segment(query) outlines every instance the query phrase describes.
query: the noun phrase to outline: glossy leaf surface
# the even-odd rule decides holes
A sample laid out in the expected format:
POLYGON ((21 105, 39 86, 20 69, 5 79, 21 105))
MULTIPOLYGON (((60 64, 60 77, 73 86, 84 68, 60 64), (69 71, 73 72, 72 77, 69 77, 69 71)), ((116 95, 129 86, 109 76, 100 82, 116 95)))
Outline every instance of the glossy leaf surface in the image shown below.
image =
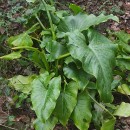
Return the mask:
POLYGON ((69 39, 68 48, 70 52, 72 57, 81 61, 84 70, 89 73, 96 77, 97 81, 97 88, 101 98, 104 102, 108 102, 112 101, 111 87, 112 79, 112 69, 114 65, 115 61, 115 53, 116 47, 112 42, 102 35, 93 30, 89 30, 88 34, 89 44, 88 46, 88 41, 86 41, 85 36, 81 33, 77 31, 68 35, 69 39), (107 55, 106 53, 107 51, 107 55))

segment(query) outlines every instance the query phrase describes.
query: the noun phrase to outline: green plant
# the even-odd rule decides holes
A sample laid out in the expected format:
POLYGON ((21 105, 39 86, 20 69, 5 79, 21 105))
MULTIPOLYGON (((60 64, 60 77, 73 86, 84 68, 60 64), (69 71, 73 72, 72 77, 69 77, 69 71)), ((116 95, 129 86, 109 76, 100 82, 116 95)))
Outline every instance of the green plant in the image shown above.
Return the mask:
MULTIPOLYGON (((115 119, 113 112, 116 108, 106 103, 110 103, 113 101, 112 90, 116 88, 120 80, 113 79, 114 75, 113 70, 116 65, 116 61, 120 62, 115 55, 122 52, 117 48, 119 44, 115 44, 106 37, 101 34, 94 29, 94 25, 95 26, 110 19, 114 20, 118 22, 118 17, 111 15, 106 16, 102 14, 96 17, 94 14, 88 15, 84 13, 78 8, 79 12, 73 12, 77 15, 71 15, 70 13, 63 11, 56 11, 52 5, 53 10, 48 9, 49 5, 43 0, 42 0, 40 4, 44 8, 33 12, 35 13, 33 16, 38 22, 29 29, 21 34, 16 36, 10 37, 8 40, 8 44, 14 48, 12 48, 13 52, 10 54, 0 57, 2 59, 6 59, 10 60, 16 59, 21 57, 30 61, 34 63, 36 67, 40 68, 39 75, 21 76, 16 76, 10 79, 10 81, 15 89, 31 96, 31 101, 33 106, 33 110, 36 112, 37 118, 34 124, 36 130, 52 130, 59 121, 63 126, 66 126, 69 120, 72 119, 77 128, 81 130, 87 130, 89 127, 91 121, 93 121, 97 129, 106 130, 110 130, 114 129, 115 119), (42 21, 43 16, 49 22, 42 21)), ((70 8, 75 11, 76 6, 70 8)), ((27 0, 30 2, 34 2, 35 1, 27 0)))

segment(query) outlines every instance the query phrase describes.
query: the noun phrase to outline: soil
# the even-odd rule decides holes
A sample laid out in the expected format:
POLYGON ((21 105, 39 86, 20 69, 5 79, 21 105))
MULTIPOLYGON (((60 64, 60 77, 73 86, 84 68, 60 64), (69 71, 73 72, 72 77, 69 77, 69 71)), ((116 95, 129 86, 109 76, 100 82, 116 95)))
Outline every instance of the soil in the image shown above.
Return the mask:
MULTIPOLYGON (((118 23, 111 21, 101 24, 98 28, 102 33, 106 33, 106 30, 115 31, 123 30, 130 34, 130 0, 61 0, 56 0, 61 3, 59 4, 61 5, 57 4, 58 7, 64 9, 68 9, 68 5, 69 3, 73 3, 78 5, 80 6, 89 14, 93 13, 93 14, 97 15, 102 13, 109 14, 113 14, 119 17, 120 21, 119 23, 118 23)), ((22 130, 23 130, 26 126, 27 130, 33 130, 30 125, 33 121, 35 117, 35 116, 34 112, 29 109, 30 108, 30 104, 23 104, 22 107, 18 108, 11 109, 10 114, 15 115, 14 123, 11 127, 7 127, 6 124, 2 126, 0 126, 0 130, 7 130, 15 128, 17 130, 21 129, 22 130)), ((11 99, 7 95, 7 97, 2 96, 4 97, 0 97, 0 121, 3 116, 2 121, 7 121, 8 113, 5 113, 6 109, 4 111, 4 105, 9 105, 11 99)), ((128 118, 118 118, 115 126, 115 130, 130 130, 130 117, 126 117, 128 118)), ((10 28, 13 32, 11 30, 10 36, 13 33, 14 31, 15 33, 16 34, 22 31, 23 29, 22 25, 19 23, 15 23, 13 22, 8 26, 10 32, 10 28)), ((118 93, 114 94, 115 99, 113 103, 120 104, 120 102, 125 101, 130 103, 130 100, 126 97, 123 95, 117 94, 118 93)), ((68 126, 66 128, 60 125, 60 124, 55 127, 54 130, 78 130, 73 124, 71 121, 68 126)), ((8 12, 12 7, 4 1, 1 5, 0 3, 0 11, 8 12)), ((14 73, 23 73, 23 71, 19 65, 16 66, 18 67, 15 67, 15 63, 12 63, 13 66, 14 64, 13 73, 11 71, 9 75, 14 75, 14 73), (16 68, 20 68, 17 71, 16 68)), ((0 33, 1 35, 6 34, 5 28, 4 27, 0 27, 0 33)), ((92 123, 89 130, 95 130, 95 129, 92 123)), ((26 7, 28 5, 21 3, 22 6, 26 7)), ((18 12, 18 14, 13 17, 19 17, 20 14, 18 12)), ((6 71, 4 74, 2 73, 1 75, 5 75, 6 71)))

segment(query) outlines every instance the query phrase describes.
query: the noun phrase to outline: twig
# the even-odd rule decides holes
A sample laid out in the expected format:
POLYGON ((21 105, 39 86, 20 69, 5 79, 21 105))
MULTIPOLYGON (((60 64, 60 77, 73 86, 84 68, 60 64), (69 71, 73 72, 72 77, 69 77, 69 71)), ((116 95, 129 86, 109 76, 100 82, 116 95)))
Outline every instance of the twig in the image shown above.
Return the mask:
POLYGON ((19 130, 14 128, 13 128, 2 124, 0 124, 0 126, 13 130, 19 130))

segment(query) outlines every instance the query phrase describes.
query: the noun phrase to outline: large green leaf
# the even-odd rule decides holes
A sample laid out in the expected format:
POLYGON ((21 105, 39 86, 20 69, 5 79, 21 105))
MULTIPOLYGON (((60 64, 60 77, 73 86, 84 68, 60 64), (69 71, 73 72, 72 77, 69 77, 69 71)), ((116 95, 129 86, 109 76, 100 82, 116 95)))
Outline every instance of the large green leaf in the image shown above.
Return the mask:
POLYGON ((36 75, 25 76, 19 75, 18 76, 14 76, 14 77, 9 79, 9 85, 14 88, 18 91, 22 92, 26 94, 30 94, 30 92, 32 89, 32 88, 31 84, 34 79, 35 77, 36 79, 36 75))
POLYGON ((56 117, 51 117, 44 123, 42 122, 38 119, 35 120, 34 124, 35 130, 53 130, 53 129, 58 121, 56 117))
POLYGON ((47 72, 46 72, 42 74, 32 82, 32 89, 31 100, 33 105, 33 109, 34 109, 39 120, 40 120, 45 123, 48 118, 49 118, 53 111, 56 105, 56 101, 58 98, 60 94, 61 83, 61 79, 59 75, 59 77, 56 77, 52 78, 53 74, 48 75, 50 74, 47 72))
POLYGON ((17 59, 21 57, 21 52, 23 51, 16 51, 18 52, 13 52, 11 53, 0 57, 0 59, 4 59, 9 60, 17 59))
POLYGON ((84 70, 80 69, 77 68, 75 64, 69 64, 69 65, 64 67, 63 69, 64 73, 65 74, 67 78, 72 79, 77 82, 80 90, 84 90, 88 83, 89 83, 89 79, 88 75, 84 70))
POLYGON ((115 55, 116 45, 112 44, 112 42, 102 35, 97 32, 93 30, 90 30, 88 31, 89 45, 86 44, 88 44, 83 34, 77 31, 72 32, 74 33, 69 33, 68 38, 69 38, 68 47, 69 50, 72 57, 81 61, 82 63, 83 69, 87 72, 95 76, 97 80, 97 88, 101 98, 104 102, 108 102, 112 101, 111 87, 112 79, 112 69, 114 65, 115 61, 115 55))
POLYGON ((130 117, 130 103, 128 103, 122 102, 118 107, 116 111, 115 110, 114 115, 124 117, 130 117))
POLYGON ((8 44, 15 46, 32 46, 33 44, 33 42, 29 35, 25 32, 26 33, 23 33, 19 35, 10 37, 8 40, 8 44))
POLYGON ((94 25, 97 25, 103 22, 105 22, 110 19, 112 19, 116 21, 118 21, 118 18, 117 17, 112 15, 113 14, 105 16, 106 15, 102 14, 96 17, 96 16, 92 14, 90 15, 79 13, 81 14, 78 14, 74 16, 73 15, 65 17, 66 18, 62 19, 58 27, 60 31, 65 32, 74 32, 72 31, 77 30, 81 31, 86 30, 90 27, 94 25))
POLYGON ((90 122, 91 122, 91 116, 92 118, 91 111, 91 104, 90 99, 87 93, 87 92, 84 91, 83 93, 79 94, 77 104, 72 114, 72 118, 74 122, 78 129, 79 128, 81 130, 88 130, 90 122))
POLYGON ((111 119, 109 120, 105 120, 102 125, 101 130, 114 130, 114 128, 116 120, 115 119, 111 119))
POLYGON ((78 86, 76 82, 70 82, 67 87, 66 85, 64 89, 61 93, 57 101, 56 107, 54 112, 56 117, 58 118, 61 124, 65 126, 66 125, 73 110, 76 105, 77 101, 77 98, 78 86))

